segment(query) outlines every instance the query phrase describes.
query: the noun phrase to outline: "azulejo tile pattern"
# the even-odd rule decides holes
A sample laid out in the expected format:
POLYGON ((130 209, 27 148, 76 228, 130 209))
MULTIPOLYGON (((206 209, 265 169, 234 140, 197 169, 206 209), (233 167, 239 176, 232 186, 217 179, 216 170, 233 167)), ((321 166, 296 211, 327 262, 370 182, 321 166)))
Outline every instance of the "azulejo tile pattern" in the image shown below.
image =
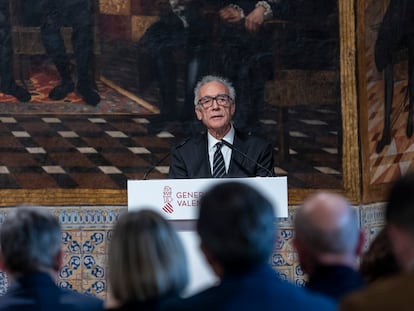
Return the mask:
MULTIPOLYGON (((108 287, 108 270, 107 266, 108 246, 111 239, 112 229, 120 214, 126 211, 126 207, 45 207, 53 212, 58 218, 62 226, 62 233, 61 237, 65 252, 63 265, 56 281, 60 287, 106 298, 108 287)), ((298 263, 298 259, 293 244, 294 233, 293 220, 297 207, 290 205, 288 217, 278 219, 273 253, 269 259, 269 263, 278 273, 283 280, 290 281, 299 286, 304 286, 306 279, 306 275, 298 263)), ((383 226, 384 212, 383 204, 372 205, 359 207, 360 225, 367 230, 366 248, 383 226)), ((0 294, 4 294, 9 286, 8 276, 0 271, 0 294)), ((4 220, 11 208, 0 208, 0 224, 4 220)))

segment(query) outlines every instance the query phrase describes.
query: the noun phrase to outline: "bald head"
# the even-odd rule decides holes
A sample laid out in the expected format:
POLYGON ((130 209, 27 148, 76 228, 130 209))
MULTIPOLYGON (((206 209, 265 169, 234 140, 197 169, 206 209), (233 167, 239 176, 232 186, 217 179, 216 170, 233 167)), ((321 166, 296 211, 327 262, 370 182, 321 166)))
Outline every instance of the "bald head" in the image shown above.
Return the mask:
POLYGON ((296 239, 309 248, 309 250, 315 254, 354 254, 359 242, 359 232, 357 216, 355 210, 344 197, 336 193, 324 192, 319 192, 306 199, 303 205, 299 210, 295 219, 296 239))

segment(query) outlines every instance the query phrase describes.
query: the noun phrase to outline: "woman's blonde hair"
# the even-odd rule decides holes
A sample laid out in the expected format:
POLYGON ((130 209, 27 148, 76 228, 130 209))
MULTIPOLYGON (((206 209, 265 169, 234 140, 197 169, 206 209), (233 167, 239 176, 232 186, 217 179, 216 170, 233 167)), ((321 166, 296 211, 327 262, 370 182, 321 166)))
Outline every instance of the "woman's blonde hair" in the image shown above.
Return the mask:
POLYGON ((182 291, 187 284, 188 280, 187 262, 183 246, 174 228, 159 214, 150 210, 142 210, 124 213, 120 216, 113 233, 109 249, 109 280, 113 297, 122 304, 153 299, 170 294, 177 294, 182 291))

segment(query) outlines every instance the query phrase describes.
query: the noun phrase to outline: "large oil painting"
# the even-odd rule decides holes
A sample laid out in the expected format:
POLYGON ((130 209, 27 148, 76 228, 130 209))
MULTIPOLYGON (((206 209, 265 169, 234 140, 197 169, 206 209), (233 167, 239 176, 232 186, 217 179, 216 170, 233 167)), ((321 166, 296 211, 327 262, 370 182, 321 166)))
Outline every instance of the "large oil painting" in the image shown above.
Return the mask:
POLYGON ((359 56, 360 70, 361 126, 363 130, 362 141, 364 161, 364 201, 377 201, 385 198, 386 188, 413 167, 413 149, 414 143, 413 130, 414 88, 413 71, 414 37, 412 37, 414 7, 412 2, 406 1, 383 0, 379 1, 364 0, 359 2, 359 26, 361 30, 358 42, 360 50, 359 56))
POLYGON ((322 188, 343 191, 353 200, 358 200, 359 192, 356 182, 359 173, 356 120, 354 4, 331 0, 277 0, 265 2, 263 19, 250 26, 245 20, 255 8, 256 1, 148 0, 14 0, 1 2, 1 10, 5 21, 2 41, 1 80, 0 107, 0 188, 2 205, 33 203, 56 205, 81 204, 126 204, 126 183, 128 179, 167 178, 170 148, 203 128, 194 115, 194 85, 203 76, 209 74, 227 77, 236 87, 236 112, 234 124, 238 129, 267 139, 273 143, 275 174, 288 177, 290 203, 298 202, 307 192, 322 188), (229 6, 245 10, 239 19, 224 18, 221 11, 229 6))

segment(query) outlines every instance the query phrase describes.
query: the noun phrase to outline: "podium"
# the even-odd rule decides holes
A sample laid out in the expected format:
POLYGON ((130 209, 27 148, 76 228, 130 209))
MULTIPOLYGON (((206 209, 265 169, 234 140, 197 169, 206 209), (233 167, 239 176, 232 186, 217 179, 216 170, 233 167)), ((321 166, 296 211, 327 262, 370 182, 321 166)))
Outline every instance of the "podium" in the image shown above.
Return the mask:
POLYGON ((128 210, 147 209, 153 210, 161 214, 172 223, 177 230, 185 248, 189 264, 189 271, 190 281, 188 286, 185 291, 184 295, 191 295, 204 289, 212 285, 217 282, 217 278, 206 261, 199 248, 199 239, 195 231, 195 222, 198 216, 198 204, 204 192, 217 184, 231 181, 245 183, 253 187, 264 195, 272 204, 274 208, 276 217, 288 217, 288 208, 287 177, 253 177, 251 178, 222 178, 200 179, 174 179, 152 180, 128 180, 127 186, 128 194, 128 210))

